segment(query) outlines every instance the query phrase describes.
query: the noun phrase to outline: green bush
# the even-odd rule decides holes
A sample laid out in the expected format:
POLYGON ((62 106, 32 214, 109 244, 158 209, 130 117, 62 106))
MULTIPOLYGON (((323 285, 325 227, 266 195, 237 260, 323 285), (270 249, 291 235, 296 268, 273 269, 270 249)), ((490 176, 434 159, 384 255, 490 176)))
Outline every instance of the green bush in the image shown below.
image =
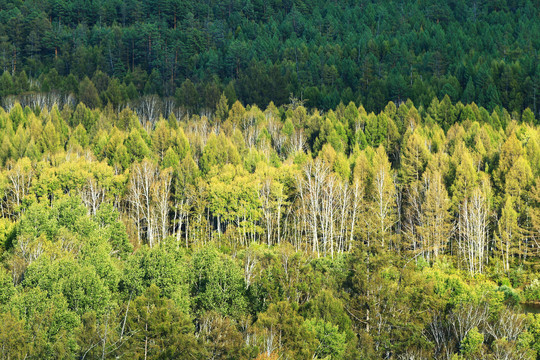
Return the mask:
POLYGON ((535 279, 524 289, 523 294, 523 298, 528 301, 533 301, 537 302, 540 301, 540 279, 535 279))

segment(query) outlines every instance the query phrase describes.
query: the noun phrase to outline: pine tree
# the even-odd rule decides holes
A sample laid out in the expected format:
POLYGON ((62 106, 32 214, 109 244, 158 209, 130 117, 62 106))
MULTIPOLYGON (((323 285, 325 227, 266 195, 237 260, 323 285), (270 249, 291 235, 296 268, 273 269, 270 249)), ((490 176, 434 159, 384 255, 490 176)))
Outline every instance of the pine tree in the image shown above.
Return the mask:
POLYGON ((464 104, 471 104, 476 98, 476 92, 474 84, 472 77, 469 77, 469 79, 466 86, 461 99, 464 104))
POLYGON ((81 82, 79 86, 79 98, 80 102, 81 102, 87 106, 92 109, 97 108, 101 106, 101 101, 97 90, 93 82, 86 76, 81 82))

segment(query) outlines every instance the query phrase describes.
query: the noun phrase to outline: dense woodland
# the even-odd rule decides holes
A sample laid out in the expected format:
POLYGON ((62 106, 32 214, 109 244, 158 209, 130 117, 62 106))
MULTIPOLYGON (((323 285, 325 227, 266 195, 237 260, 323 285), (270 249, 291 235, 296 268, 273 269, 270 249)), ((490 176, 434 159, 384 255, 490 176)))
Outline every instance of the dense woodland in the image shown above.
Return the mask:
POLYGON ((0 109, 0 197, 0 322, 0 356, 4 359, 190 358, 201 359, 539 359, 540 347, 540 316, 522 305, 540 301, 540 122, 528 108, 518 118, 498 108, 491 113, 475 104, 453 104, 448 96, 417 109, 410 100, 397 107, 392 101, 377 115, 351 102, 324 113, 304 107, 298 98, 279 108, 270 103, 265 110, 236 102, 230 107, 224 94, 210 116, 188 115, 180 108, 153 122, 129 109, 91 109, 84 105, 32 109, 16 104, 8 111, 0 109))
POLYGON ((0 96, 55 92, 60 97, 73 96, 91 107, 110 102, 115 106, 131 103, 133 109, 143 96, 156 94, 180 103, 191 113, 214 109, 223 90, 232 104, 237 98, 244 104, 256 104, 263 109, 271 100, 278 106, 288 103, 289 93, 307 101, 306 105, 327 111, 334 108, 341 102, 363 104, 367 111, 380 112, 390 100, 397 104, 409 98, 418 106, 428 107, 433 97, 441 99, 447 94, 453 102, 475 103, 492 111, 496 105, 520 113, 528 106, 538 117, 539 107, 540 65, 538 50, 540 46, 540 0, 413 1, 231 0, 223 1, 143 0, 0 0, 0 73, 0 96), (87 98, 89 86, 97 89, 99 99, 87 98))
POLYGON ((0 0, 0 359, 189 359, 326 360, 351 359, 540 360, 540 106, 537 94, 540 84, 540 0, 364 1, 240 0, 216 1, 158 0, 0 0))

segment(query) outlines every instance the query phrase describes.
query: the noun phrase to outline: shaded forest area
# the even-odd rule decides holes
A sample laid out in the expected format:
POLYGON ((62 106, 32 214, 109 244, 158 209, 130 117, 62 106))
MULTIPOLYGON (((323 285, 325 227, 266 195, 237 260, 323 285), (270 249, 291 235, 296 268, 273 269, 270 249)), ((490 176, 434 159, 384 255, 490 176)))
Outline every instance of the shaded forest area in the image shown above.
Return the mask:
POLYGON ((448 96, 417 108, 409 100, 398 107, 390 101, 378 115, 351 102, 324 113, 304 107, 296 98, 285 106, 245 107, 238 101, 230 107, 224 94, 210 116, 189 115, 178 109, 152 123, 128 108, 116 113, 111 107, 91 109, 84 105, 32 109, 15 103, 8 113, 0 108, 0 163, 0 261, 0 356, 5 359, 189 358, 238 359, 538 359, 540 340, 540 315, 523 311, 522 304, 540 302, 540 130, 538 120, 528 108, 517 119, 505 110, 452 103, 448 96))
POLYGON ((90 107, 112 104, 114 108, 130 103, 133 109, 143 96, 158 95, 193 113, 214 109, 223 90, 232 104, 235 100, 265 108, 271 100, 278 106, 288 103, 289 95, 306 100, 309 107, 327 111, 334 108, 341 102, 363 104, 367 111, 380 112, 390 100, 397 104, 410 99, 417 105, 429 106, 433 96, 441 100, 447 94, 453 102, 476 103, 491 111, 497 106, 519 114, 528 107, 538 116, 540 25, 540 4, 538 0, 510 1, 336 1, 268 0, 190 1, 185 0, 13 1, 1 0, 0 5, 0 69, 4 74, 0 79, 0 96, 48 94, 52 92, 61 97, 70 96, 90 107), (98 94, 88 96, 89 88, 98 94))

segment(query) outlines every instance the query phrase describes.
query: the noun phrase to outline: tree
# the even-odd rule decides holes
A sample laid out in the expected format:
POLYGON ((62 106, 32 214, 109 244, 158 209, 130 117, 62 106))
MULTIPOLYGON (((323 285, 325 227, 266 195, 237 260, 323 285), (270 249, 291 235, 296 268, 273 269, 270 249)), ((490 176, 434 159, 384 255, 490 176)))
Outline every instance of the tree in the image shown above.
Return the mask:
POLYGON ((310 230, 312 252, 319 256, 320 252, 319 235, 319 225, 321 202, 323 187, 329 175, 329 170, 327 165, 323 162, 319 160, 314 162, 308 162, 304 169, 305 176, 297 178, 297 184, 301 205, 303 222, 310 230))
POLYGON ((375 153, 373 161, 373 186, 371 204, 372 202, 372 214, 371 214, 375 240, 377 241, 377 245, 383 249, 386 247, 399 249, 399 245, 394 242, 395 237, 393 234, 392 228, 395 224, 397 220, 396 201, 396 190, 392 171, 385 151, 383 147, 379 146, 375 153))
POLYGON ((211 135, 209 137, 200 160, 200 167, 203 173, 208 173, 212 167, 217 165, 222 166, 229 163, 235 165, 240 163, 240 157, 237 149, 235 145, 221 133, 219 136, 211 135))
POLYGON ((155 128, 152 134, 152 144, 159 157, 160 160, 163 160, 165 153, 171 144, 171 132, 166 121, 162 119, 162 120, 157 123, 155 128))
POLYGON ((433 173, 430 171, 424 174, 424 196, 418 232, 422 239, 422 249, 428 262, 432 257, 435 261, 439 255, 445 252, 446 247, 452 229, 450 213, 449 212, 450 202, 448 198, 441 173, 437 171, 433 173))
POLYGON ((153 248, 144 247, 126 261, 123 276, 122 283, 125 293, 125 297, 141 295, 146 289, 152 285, 157 286, 162 296, 173 300, 178 310, 188 313, 190 304, 189 293, 189 273, 187 267, 183 264, 187 260, 182 249, 179 249, 171 240, 153 248))
POLYGON ((473 359, 481 356, 482 350, 482 346, 484 342, 484 335, 478 331, 479 330, 475 327, 469 331, 463 340, 460 345, 461 349, 461 353, 468 359, 473 359))
POLYGON ((516 162, 523 153, 523 148, 515 133, 512 133, 504 143, 502 147, 501 147, 499 163, 496 173, 495 179, 496 183, 499 187, 503 188, 506 180, 506 175, 510 169, 516 162))
POLYGON ((93 82, 86 76, 79 85, 79 98, 80 102, 92 109, 97 108, 101 106, 101 101, 97 90, 93 82))
POLYGON ((455 210, 463 200, 469 196, 477 181, 477 173, 474 167, 473 161, 469 151, 461 141, 457 146, 455 151, 452 157, 452 161, 459 161, 455 171, 455 175, 454 180, 450 188, 452 196, 452 201, 453 209, 455 210))
POLYGON ((204 339, 209 358, 216 359, 243 359, 247 358, 247 352, 244 348, 244 343, 242 334, 237 328, 237 324, 229 318, 214 312, 206 312, 199 321, 200 327, 200 334, 204 339))
POLYGON ((133 212, 135 225, 137 224, 139 239, 143 239, 143 233, 148 244, 151 248, 163 239, 168 236, 169 228, 169 205, 172 181, 172 173, 171 169, 167 169, 160 171, 154 163, 146 159, 139 164, 135 164, 132 168, 129 185, 129 200, 135 211, 133 212), (146 227, 146 231, 142 230, 146 227))
POLYGON ((297 313, 294 302, 292 305, 284 301, 269 305, 268 310, 260 314, 255 326, 257 327, 261 344, 260 348, 269 357, 275 352, 284 356, 299 359, 308 359, 313 358, 318 345, 318 341, 315 337, 315 331, 304 323, 304 319, 297 313))
POLYGON ((460 206, 458 221, 458 242, 457 246, 466 270, 472 275, 483 273, 485 264, 487 257, 488 235, 488 231, 490 207, 487 189, 476 187, 470 196, 465 199, 460 206))
POLYGON ((473 102, 476 98, 476 92, 474 84, 472 77, 469 77, 469 79, 467 83, 464 91, 462 95, 462 102, 465 104, 469 104, 473 102))
POLYGON ((11 313, 0 313, 0 319, 3 325, 0 330, 0 353, 2 359, 22 359, 28 356, 30 339, 29 335, 25 328, 25 322, 16 318, 11 313))
POLYGON ((215 311, 225 316, 230 316, 234 318, 238 318, 245 313, 247 304, 245 294, 245 289, 244 278, 239 268, 234 261, 225 255, 221 255, 213 248, 208 246, 199 250, 193 255, 192 264, 192 272, 191 294, 193 298, 193 309, 195 313, 201 313, 211 310, 215 311))
POLYGON ((8 170, 6 176, 8 182, 7 191, 7 195, 8 203, 12 212, 12 216, 19 213, 24 199, 29 194, 30 188, 34 174, 34 170, 30 161, 27 157, 14 162, 9 162, 7 168, 8 170))
POLYGON ((510 265, 514 256, 518 252, 516 249, 519 243, 521 230, 518 226, 518 215, 514 208, 514 203, 511 196, 507 196, 498 224, 498 241, 496 245, 500 254, 503 263, 504 271, 510 271, 510 265))
MULTIPOLYGON (((22 333, 17 331, 17 327, 12 327, 13 333, 10 333, 10 338, 18 340, 23 340, 20 335, 27 333, 32 345, 24 355, 31 356, 38 358, 51 358, 74 357, 76 352, 77 346, 75 335, 79 322, 78 316, 72 311, 68 309, 68 305, 66 299, 61 295, 57 294, 49 296, 47 291, 40 289, 40 287, 34 287, 21 292, 14 296, 10 304, 12 311, 20 315, 25 324, 25 331, 22 333)), ((20 349, 20 342, 16 345, 20 349)))
POLYGON ((345 345, 346 337, 345 333, 339 332, 338 327, 320 319, 310 319, 305 321, 305 325, 309 331, 315 334, 315 336, 319 342, 319 344, 314 354, 315 358, 320 358, 341 359, 345 350, 345 345))
POLYGON ((429 151, 426 146, 426 142, 418 133, 418 131, 414 131, 407 139, 402 151, 401 162, 402 178, 404 183, 409 184, 409 187, 417 186, 418 182, 421 180, 423 172, 428 162, 429 151))
POLYGON ((216 110, 215 115, 218 122, 219 123, 224 123, 227 118, 229 114, 229 110, 227 96, 226 98, 225 93, 222 93, 220 97, 219 101, 216 106, 216 110))
POLYGON ((129 332, 133 334, 127 342, 126 347, 122 352, 131 358, 152 359, 159 359, 182 358, 204 359, 206 355, 204 349, 195 337, 193 325, 188 317, 177 309, 172 301, 162 298, 158 287, 152 284, 144 293, 133 301, 132 307, 127 316, 127 324, 129 332))
POLYGON ((191 112, 195 112, 198 108, 199 102, 199 97, 196 89, 194 84, 190 79, 186 79, 182 84, 176 91, 175 97, 177 98, 178 103, 184 106, 187 110, 191 112))
POLYGON ((411 133, 408 129, 405 137, 407 138, 406 143, 402 150, 400 174, 404 185, 405 198, 404 211, 405 218, 404 221, 404 229, 406 234, 411 240, 414 251, 421 245, 422 241, 418 229, 421 224, 422 200, 423 194, 421 181, 423 173, 428 163, 429 151, 426 146, 426 142, 418 133, 418 129, 411 133))
POLYGON ((146 157, 150 155, 150 151, 147 144, 142 137, 140 132, 145 130, 140 130, 133 128, 130 132, 125 141, 125 146, 129 156, 135 160, 141 161, 146 157))
POLYGON ((24 285, 30 288, 38 287, 48 292, 51 296, 58 295, 64 297, 67 302, 68 309, 78 314, 79 316, 89 311, 93 311, 99 314, 103 314, 109 303, 111 295, 110 291, 106 286, 103 280, 98 276, 94 267, 84 264, 79 264, 72 260, 65 259, 57 261, 52 261, 44 256, 31 264, 25 274, 24 285))

